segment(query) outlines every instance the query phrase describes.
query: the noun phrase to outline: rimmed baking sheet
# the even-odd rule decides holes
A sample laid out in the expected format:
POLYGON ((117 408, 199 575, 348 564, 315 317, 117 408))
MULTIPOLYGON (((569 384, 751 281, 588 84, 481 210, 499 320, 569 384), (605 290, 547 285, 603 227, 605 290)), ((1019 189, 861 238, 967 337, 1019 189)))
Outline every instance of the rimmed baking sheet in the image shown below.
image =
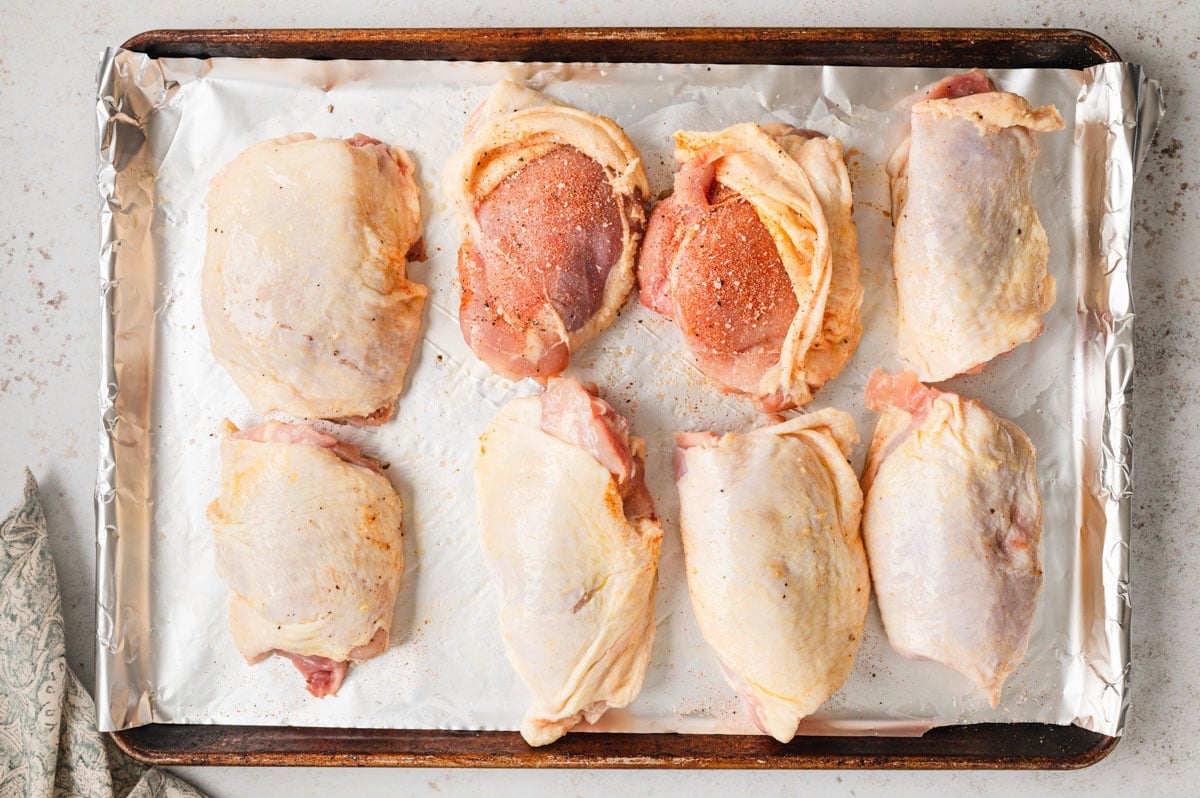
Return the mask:
MULTIPOLYGON (((865 440, 874 421, 861 407, 862 383, 874 366, 896 367, 888 253, 891 238, 883 163, 900 135, 894 101, 948 70, 656 64, 563 64, 153 59, 114 51, 102 66, 100 116, 109 308, 109 442, 101 468, 100 700, 102 729, 158 722, 434 729, 512 729, 522 714, 527 694, 502 657, 494 601, 477 547, 470 470, 474 437, 506 399, 534 389, 496 379, 466 350, 457 328, 454 271, 457 228, 438 185, 440 168, 459 140, 462 122, 496 79, 516 78, 622 123, 643 152, 654 192, 668 190, 673 167, 668 138, 676 127, 716 128, 738 121, 787 121, 838 135, 849 147, 865 282, 864 343, 844 374, 821 392, 815 406, 835 405, 854 412, 865 440), (257 140, 298 130, 344 137, 360 131, 408 148, 418 162, 430 259, 410 272, 432 289, 423 342, 396 420, 379 430, 338 432, 392 463, 389 473, 407 503, 408 570, 388 654, 354 669, 338 698, 319 702, 305 694, 289 663, 277 660, 247 669, 227 638, 224 586, 211 569, 211 535, 202 510, 216 493, 216 427, 224 416, 245 424, 255 417, 209 354, 197 306, 207 181, 228 159, 257 140)), ((1121 512, 1128 469, 1123 407, 1127 383, 1129 182, 1155 93, 1135 67, 1109 65, 1091 70, 992 70, 1001 86, 1060 107, 1069 130, 1044 137, 1034 192, 1050 238, 1059 297, 1042 338, 954 386, 1022 424, 1038 446, 1047 514, 1044 550, 1046 585, 1027 660, 1009 682, 1001 709, 992 712, 951 670, 897 658, 882 635, 874 609, 855 670, 846 687, 800 729, 803 734, 918 734, 936 724, 1005 721, 1073 723, 1107 734, 1119 733, 1126 704, 1127 612, 1123 602, 1128 515, 1121 512)), ((650 444, 650 485, 666 527, 653 665, 636 703, 607 715, 600 727, 615 731, 752 732, 752 728, 695 629, 683 582, 669 450, 676 429, 740 429, 754 416, 744 402, 716 394, 684 359, 673 328, 632 303, 611 330, 577 355, 571 371, 595 382, 650 444)))

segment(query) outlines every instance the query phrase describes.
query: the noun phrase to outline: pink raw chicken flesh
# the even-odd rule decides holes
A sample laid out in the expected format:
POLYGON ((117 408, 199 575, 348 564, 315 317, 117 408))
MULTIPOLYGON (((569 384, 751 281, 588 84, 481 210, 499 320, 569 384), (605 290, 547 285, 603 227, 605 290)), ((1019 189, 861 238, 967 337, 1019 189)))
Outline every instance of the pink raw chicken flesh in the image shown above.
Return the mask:
POLYGON ((310 134, 298 134, 257 144, 234 158, 212 182, 208 197, 208 242, 202 280, 202 307, 213 354, 259 412, 281 411, 300 418, 327 418, 359 424, 382 424, 392 415, 418 335, 426 287, 406 279, 406 260, 421 251, 421 219, 413 163, 405 152, 360 134, 349 140, 315 138, 310 134))
POLYGON ((702 635, 717 654, 730 685, 743 697, 758 728, 782 742, 792 740, 800 720, 813 712, 847 680, 862 636, 870 589, 866 558, 859 532, 862 498, 856 475, 845 459, 858 439, 851 416, 839 410, 827 409, 740 434, 689 433, 678 436, 677 473, 688 586, 702 635))
POLYGON ((1029 439, 1015 423, 996 416, 978 402, 923 386, 910 372, 891 376, 877 371, 866 386, 867 406, 882 413, 871 443, 862 485, 866 496, 862 529, 882 619, 892 646, 905 657, 933 660, 962 672, 984 692, 993 707, 998 705, 1003 684, 1026 653, 1042 578, 1038 551, 1042 528, 1042 503, 1037 482, 1035 451, 1029 439))
POLYGON ((781 125, 739 124, 717 133, 676 132, 676 159, 681 163, 672 196, 654 208, 638 263, 641 303, 676 322, 697 365, 711 379, 732 391, 748 395, 761 410, 773 411, 810 403, 816 390, 841 371, 861 337, 859 264, 850 184, 839 140, 781 125))
POLYGON ((610 707, 624 707, 639 693, 648 663, 654 634, 654 600, 662 530, 644 482, 644 442, 629 433, 628 423, 612 407, 572 379, 551 379, 544 395, 517 399, 505 407, 481 436, 474 475, 484 550, 500 597, 500 624, 508 659, 534 696, 520 728, 530 745, 541 746, 555 741, 583 720, 594 722, 610 707))
POLYGON ((1018 95, 1000 91, 978 70, 941 81, 924 92, 911 108, 911 135, 889 160, 895 227, 893 262, 898 297, 900 354, 923 381, 936 382, 981 369, 989 360, 1039 336, 1043 329, 1042 315, 1054 304, 1055 284, 1048 272, 1049 244, 1032 199, 1032 180, 1038 149, 1032 132, 1060 130, 1065 124, 1053 106, 1035 108, 1018 95))
POLYGON ((570 354, 609 326, 635 286, 633 263, 644 225, 649 189, 638 152, 618 125, 610 120, 559 103, 542 94, 510 82, 502 82, 468 122, 462 148, 446 165, 445 186, 463 224, 458 266, 461 286, 460 324, 468 345, 494 371, 513 380, 531 376, 542 383, 566 369, 570 354))
POLYGON ((275 653, 289 658, 305 677, 309 692, 318 697, 336 694, 351 662, 365 661, 385 651, 403 569, 402 503, 374 460, 364 457, 355 447, 305 426, 271 421, 241 432, 231 426, 221 444, 222 466, 220 497, 209 506, 208 517, 214 528, 217 572, 233 589, 229 615, 234 644, 251 665, 275 653))

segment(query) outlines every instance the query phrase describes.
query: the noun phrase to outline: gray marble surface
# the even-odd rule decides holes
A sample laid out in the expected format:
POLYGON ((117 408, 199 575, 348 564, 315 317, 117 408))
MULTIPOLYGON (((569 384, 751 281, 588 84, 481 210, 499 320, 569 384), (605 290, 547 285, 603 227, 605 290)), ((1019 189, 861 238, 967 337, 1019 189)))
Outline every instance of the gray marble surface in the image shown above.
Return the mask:
POLYGON ((1135 480, 1132 580, 1134 684, 1126 737, 1104 762, 1078 773, 545 772, 418 770, 181 769, 184 776, 217 797, 435 793, 443 795, 609 794, 789 795, 801 790, 821 795, 1044 794, 1081 791, 1091 795, 1195 795, 1200 793, 1200 557, 1194 520, 1200 516, 1200 491, 1186 487, 1200 474, 1199 338, 1194 330, 1200 316, 1200 154, 1200 4, 1190 0, 1100 0, 1087 4, 1025 0, 975 6, 949 0, 846 0, 803 4, 787 0, 714 0, 505 2, 490 4, 461 0, 416 4, 345 0, 341 3, 213 0, 206 2, 0 1, 0 415, 8 438, 0 447, 0 507, 18 501, 23 467, 29 465, 41 484, 63 596, 69 663, 88 684, 93 678, 94 549, 92 492, 97 446, 98 298, 93 87, 100 51, 144 30, 166 27, 697 25, 1076 27, 1094 32, 1163 83, 1169 111, 1137 185, 1134 289, 1137 317, 1134 422, 1135 480))

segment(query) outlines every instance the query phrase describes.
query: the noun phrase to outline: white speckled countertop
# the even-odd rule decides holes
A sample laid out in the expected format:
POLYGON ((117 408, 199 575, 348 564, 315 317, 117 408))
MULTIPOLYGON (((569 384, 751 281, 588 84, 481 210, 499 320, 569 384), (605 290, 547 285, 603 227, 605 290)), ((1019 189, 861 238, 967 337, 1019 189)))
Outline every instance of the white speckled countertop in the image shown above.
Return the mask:
POLYGON ((532 793, 605 796, 620 793, 718 795, 734 791, 755 795, 967 794, 979 796, 1076 792, 1092 795, 1196 795, 1200 776, 1200 557, 1192 521, 1200 515, 1200 492, 1187 487, 1200 473, 1200 340, 1192 326, 1200 321, 1200 279, 1192 276, 1200 242, 1200 7, 1194 0, 1094 0, 1084 12, 1077 3, 1014 0, 978 13, 957 0, 858 0, 804 4, 786 0, 735 3, 719 0, 504 2, 491 5, 465 0, 410 4, 347 0, 340 3, 210 0, 206 4, 49 0, 27 4, 0 2, 0 339, 0 416, 10 437, 0 449, 0 513, 18 500, 23 466, 30 466, 41 485, 63 597, 69 663, 88 685, 93 679, 94 544, 92 494, 97 446, 98 298, 93 88, 100 51, 144 30, 167 27, 691 25, 1076 27, 1096 33, 1163 84, 1169 111, 1137 185, 1134 289, 1137 314, 1134 417, 1135 481, 1132 580, 1134 683, 1127 736, 1106 760, 1077 773, 705 772, 415 770, 181 769, 183 776, 216 797, 340 794, 522 795, 532 793))

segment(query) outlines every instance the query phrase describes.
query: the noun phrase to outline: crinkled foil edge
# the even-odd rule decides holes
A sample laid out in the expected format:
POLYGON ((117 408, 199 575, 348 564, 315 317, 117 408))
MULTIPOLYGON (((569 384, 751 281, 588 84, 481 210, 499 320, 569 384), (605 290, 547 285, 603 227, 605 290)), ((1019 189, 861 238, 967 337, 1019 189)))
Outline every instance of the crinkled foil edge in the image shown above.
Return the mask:
POLYGON ((137 54, 109 49, 103 56, 98 73, 96 94, 100 239, 101 346, 99 456, 95 501, 97 545, 97 602, 96 697, 99 731, 113 731, 154 721, 150 677, 150 627, 149 554, 151 538, 152 469, 150 461, 151 393, 156 331, 154 319, 158 266, 151 234, 154 198, 153 154, 147 142, 148 121, 174 90, 155 62, 137 54))
POLYGON ((1131 674, 1129 567, 1133 457, 1130 421, 1134 381, 1132 271, 1135 179, 1165 110, 1161 89, 1138 65, 1110 63, 1088 69, 1079 102, 1076 137, 1095 138, 1095 146, 1078 148, 1093 161, 1083 164, 1085 190, 1099 223, 1089 229, 1089 292, 1096 304, 1080 310, 1088 315, 1082 348, 1083 431, 1082 447, 1084 520, 1079 549, 1077 635, 1082 644, 1070 668, 1078 678, 1067 681, 1077 687, 1076 725, 1115 737, 1123 733, 1129 707, 1131 674), (1085 415, 1101 410, 1099 424, 1085 415))

